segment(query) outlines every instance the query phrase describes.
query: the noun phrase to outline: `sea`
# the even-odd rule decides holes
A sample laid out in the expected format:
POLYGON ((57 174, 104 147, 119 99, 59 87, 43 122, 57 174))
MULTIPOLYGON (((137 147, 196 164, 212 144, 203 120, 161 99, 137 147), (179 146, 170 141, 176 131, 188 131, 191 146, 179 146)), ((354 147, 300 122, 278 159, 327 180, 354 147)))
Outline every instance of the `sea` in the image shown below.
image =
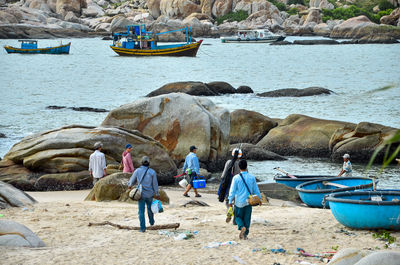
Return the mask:
MULTIPOLYGON (((4 157, 11 147, 25 136, 73 124, 99 126, 108 113, 79 112, 68 109, 52 110, 45 107, 52 105, 71 107, 90 107, 110 110, 143 97, 150 92, 170 82, 187 81, 198 81, 202 82, 225 81, 236 87, 243 85, 251 87, 257 93, 286 88, 303 88, 317 86, 332 90, 334 94, 321 96, 267 98, 259 97, 254 94, 208 97, 216 104, 229 110, 245 109, 259 112, 271 118, 283 119, 291 114, 303 114, 318 118, 351 122, 369 122, 400 128, 400 44, 326 45, 300 45, 276 46, 265 44, 221 43, 219 39, 204 39, 196 57, 121 57, 114 53, 109 46, 112 42, 97 38, 51 39, 39 40, 39 47, 46 47, 71 42, 70 55, 30 55, 8 54, 4 49, 0 49, 0 132, 7 137, 0 139, 0 157, 4 157)), ((326 158, 288 157, 287 161, 249 161, 249 171, 264 182, 271 182, 278 173, 274 168, 278 166, 292 174, 305 175, 337 175, 343 163, 332 162, 326 158)), ((400 165, 392 165, 380 173, 380 165, 374 165, 370 171, 366 172, 366 164, 353 163, 353 176, 377 176, 379 182, 378 187, 400 189, 400 165)), ((0 46, 8 45, 19 47, 18 39, 0 40, 0 46)), ((298 39, 312 39, 317 37, 287 37, 288 42, 298 39)))

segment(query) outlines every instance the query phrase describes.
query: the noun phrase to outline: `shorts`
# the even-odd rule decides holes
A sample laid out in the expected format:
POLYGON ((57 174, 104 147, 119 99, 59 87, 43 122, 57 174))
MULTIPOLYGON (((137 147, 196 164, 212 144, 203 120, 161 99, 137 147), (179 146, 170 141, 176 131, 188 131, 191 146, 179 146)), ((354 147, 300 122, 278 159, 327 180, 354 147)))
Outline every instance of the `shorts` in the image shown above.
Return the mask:
POLYGON ((193 187, 193 183, 194 177, 198 177, 197 176, 196 172, 192 172, 189 176, 190 180, 189 178, 189 185, 190 183, 193 187))

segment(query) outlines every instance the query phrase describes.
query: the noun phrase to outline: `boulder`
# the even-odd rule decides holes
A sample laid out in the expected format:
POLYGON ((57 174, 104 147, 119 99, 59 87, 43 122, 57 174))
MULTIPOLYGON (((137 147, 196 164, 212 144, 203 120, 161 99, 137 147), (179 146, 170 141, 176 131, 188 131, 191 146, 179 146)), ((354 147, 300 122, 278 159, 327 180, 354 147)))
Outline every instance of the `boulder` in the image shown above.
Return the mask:
POLYGON ((80 21, 79 19, 72 11, 68 11, 64 18, 65 21, 76 23, 80 23, 80 21))
POLYGON ((232 12, 232 10, 233 0, 215 0, 213 5, 212 8, 212 15, 215 17, 220 17, 232 12))
MULTIPOLYGON (((324 94, 329 94, 333 93, 331 90, 319 87, 307 87, 309 88, 301 89, 291 88, 274 90, 268 92, 258 93, 257 96, 266 97, 297 97, 312 96, 324 94)), ((300 44, 295 42, 294 42, 296 44, 300 44)))
MULTIPOLYGON (((129 194, 130 190, 125 190, 121 195, 119 199, 118 200, 123 202, 132 203, 137 203, 136 201, 132 200, 129 196, 129 194)), ((170 199, 166 192, 160 187, 159 186, 160 201, 164 204, 168 204, 170 203, 170 199)))
POLYGON ((147 0, 147 5, 150 15, 155 19, 157 19, 161 14, 160 4, 161 0, 147 0))
POLYGON ((230 146, 230 150, 229 151, 228 156, 231 155, 234 148, 240 147, 243 153, 243 158, 249 160, 257 161, 274 160, 280 161, 283 160, 287 160, 284 157, 272 152, 266 150, 256 145, 251 144, 247 143, 241 143, 239 144, 234 144, 230 146))
POLYGON ((69 11, 71 11, 79 15, 81 14, 81 8, 85 8, 86 6, 85 4, 86 2, 82 0, 57 0, 56 5, 56 13, 65 16, 65 14, 69 11))
POLYGON ((50 9, 52 13, 56 13, 57 9, 57 0, 47 0, 47 4, 50 9))
POLYGON ((18 189, 11 185, 4 182, 0 181, 0 209, 4 209, 10 207, 19 207, 31 205, 37 202, 36 200, 26 193, 18 189))
MULTIPOLYGON (((351 155, 351 161, 360 162, 364 162, 368 161, 375 150, 377 148, 384 145, 385 140, 389 139, 396 133, 398 129, 368 122, 362 122, 354 126, 339 128, 332 134, 329 143, 329 148, 332 153, 330 158, 334 161, 342 161, 343 154, 348 153, 351 155)), ((382 162, 384 155, 384 150, 379 153, 374 162, 382 162)), ((392 152, 399 145, 394 143, 392 146, 392 152)))
POLYGON ((226 82, 217 81, 215 82, 211 82, 206 84, 211 90, 217 94, 232 94, 236 93, 236 89, 226 82))
POLYGON ((277 126, 277 122, 262 114, 257 112, 240 109, 231 112, 230 117, 230 143, 251 143, 256 144, 260 140, 273 128, 277 126))
POLYGON ((185 27, 186 26, 191 27, 192 37, 203 36, 211 35, 210 34, 210 30, 212 26, 212 24, 209 20, 204 23, 199 20, 194 14, 197 14, 202 15, 198 13, 193 13, 193 14, 186 18, 182 21, 185 27))
POLYGON ((283 155, 297 155, 307 157, 330 157, 330 150, 329 145, 331 137, 337 129, 348 127, 349 128, 355 128, 355 124, 345 122, 319 119, 299 114, 292 114, 280 122, 278 126, 270 130, 268 134, 256 144, 268 150, 283 155))
POLYGON ((216 96, 217 94, 216 92, 211 90, 209 86, 207 84, 200 82, 196 82, 191 81, 187 82, 177 82, 171 83, 164 85, 158 89, 153 91, 146 95, 146 97, 153 97, 165 94, 176 93, 184 93, 189 95, 198 96, 216 96))
POLYGON ((242 0, 238 2, 237 2, 234 8, 233 12, 237 12, 243 10, 241 11, 246 11, 249 15, 252 14, 252 1, 250 0, 242 0))
POLYGON ((364 257, 368 255, 370 253, 369 251, 354 249, 356 248, 346 248, 340 250, 333 256, 331 260, 328 264, 331 265, 353 265, 355 264, 364 257))
POLYGON ((119 172, 120 173, 115 173, 107 176, 99 180, 85 199, 85 200, 94 201, 94 200, 98 202, 103 201, 118 200, 123 193, 127 190, 128 186, 128 181, 132 174, 119 172))
POLYGON ((37 9, 42 11, 51 13, 51 11, 49 7, 46 2, 45 0, 44 2, 41 0, 34 0, 30 3, 29 8, 33 9, 37 9))
POLYGON ((254 93, 254 91, 248 86, 240 86, 236 89, 236 93, 239 94, 247 94, 254 93))
MULTIPOLYGON (((340 44, 342 43, 335 40, 329 39, 311 39, 309 40, 294 40, 293 44, 300 45, 335 45, 340 44)), ((302 90, 297 90, 287 91, 289 92, 293 92, 296 94, 307 96, 317 95, 322 94, 330 94, 333 92, 329 90, 324 88, 314 87, 310 87, 302 90)))
POLYGON ((400 8, 397 8, 393 10, 390 15, 383 16, 380 18, 380 22, 381 24, 385 24, 389 25, 398 26, 399 21, 400 17, 400 8))
POLYGON ((133 23, 134 22, 130 20, 121 15, 117 15, 112 21, 111 24, 111 28, 110 28, 112 32, 121 31, 125 32, 126 30, 126 26, 132 25, 133 23))
POLYGON ((131 130, 138 130, 143 133, 152 137, 166 147, 170 155, 177 163, 185 159, 191 145, 198 147, 197 155, 200 161, 207 165, 208 169, 212 170, 224 165, 222 165, 226 153, 229 147, 229 113, 226 109, 218 107, 209 99, 198 97, 194 97, 180 93, 173 93, 171 94, 142 99, 129 104, 124 105, 111 111, 102 123, 102 126, 116 126, 131 130))
POLYGON ((327 25, 329 24, 324 23, 320 23, 316 25, 313 30, 316 35, 321 36, 329 36, 331 31, 331 28, 327 25))
MULTIPOLYGON (((0 175, 4 182, 6 177, 17 176, 21 169, 13 165, 22 165, 30 172, 23 177, 28 181, 34 182, 34 188, 41 190, 44 186, 48 190, 58 190, 64 187, 70 189, 78 189, 91 187, 91 182, 87 175, 88 163, 90 154, 93 153, 93 144, 99 141, 103 143, 103 151, 106 156, 107 164, 119 164, 121 160, 121 155, 124 150, 124 146, 128 143, 133 144, 135 152, 131 152, 135 168, 140 165, 141 157, 145 155, 150 157, 153 169, 157 172, 158 180, 160 184, 172 183, 174 181, 172 177, 176 172, 176 166, 169 156, 167 150, 160 144, 153 139, 144 135, 138 131, 130 131, 125 129, 115 128, 98 128, 73 125, 46 132, 32 135, 26 137, 12 147, 9 152, 5 155, 4 160, 13 162, 1 167, 0 168, 0 175)), ((0 161, 1 164, 6 162, 0 161)))
POLYGON ((2 23, 9 24, 7 23, 11 24, 18 23, 18 22, 17 18, 13 15, 3 11, 0 11, 0 22, 2 23))
POLYGON ((160 3, 160 8, 161 14, 166 16, 170 18, 178 18, 182 19, 188 16, 193 13, 201 13, 201 9, 199 5, 189 0, 161 0, 160 3))
POLYGON ((309 5, 310 8, 317 8, 322 10, 323 9, 333 9, 335 8, 334 5, 329 2, 327 1, 329 0, 310 0, 309 5))
POLYGON ((211 17, 212 16, 212 12, 214 1, 215 0, 200 0, 200 6, 202 15, 203 14, 205 14, 211 17))
POLYGON ((33 179, 34 173, 29 170, 22 165, 21 164, 17 164, 10 160, 5 160, 3 159, 0 163, 0 180, 12 185, 17 188, 23 190, 27 191, 31 191, 35 190, 35 180, 33 179))
POLYGON ((382 265, 396 265, 400 264, 400 252, 396 251, 378 251, 380 252, 375 252, 366 256, 361 259, 356 263, 353 265, 373 265, 377 264, 382 265))
POLYGON ((105 11, 104 13, 102 6, 101 8, 99 5, 92 1, 87 0, 87 8, 83 8, 82 11, 82 15, 86 17, 101 17, 105 15, 105 11))
POLYGON ((280 199, 281 200, 290 201, 298 203, 302 203, 302 202, 300 198, 296 189, 287 186, 283 184, 277 183, 265 183, 263 184, 257 184, 260 191, 261 192, 265 194, 268 198, 280 199))
POLYGON ((317 8, 310 8, 307 16, 305 20, 303 25, 306 25, 312 22, 318 24, 322 22, 321 14, 321 10, 317 8))
POLYGON ((0 246, 17 247, 45 247, 44 242, 34 233, 27 227, 19 223, 9 220, 0 220, 0 246))

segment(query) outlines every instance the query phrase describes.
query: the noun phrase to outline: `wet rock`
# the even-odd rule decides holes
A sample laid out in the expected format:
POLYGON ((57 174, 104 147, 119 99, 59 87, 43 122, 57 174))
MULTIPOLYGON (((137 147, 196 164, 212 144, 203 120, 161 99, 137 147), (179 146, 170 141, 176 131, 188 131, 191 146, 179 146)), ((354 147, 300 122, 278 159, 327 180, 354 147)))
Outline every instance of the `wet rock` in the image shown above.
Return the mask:
POLYGON ((211 82, 206 84, 209 89, 217 94, 232 94, 236 93, 236 89, 229 84, 230 83, 222 82, 211 82))
POLYGON ((266 97, 298 97, 311 96, 325 94, 330 94, 334 92, 330 90, 325 88, 317 87, 307 87, 309 88, 302 89, 290 88, 284 89, 280 89, 272 91, 262 93, 258 93, 257 96, 266 97))
POLYGON ((51 106, 47 106, 46 109, 56 110, 63 109, 70 109, 75 111, 92 112, 109 112, 109 110, 104 109, 100 108, 84 107, 69 107, 63 106, 49 105, 51 106))
POLYGON ((235 144, 230 146, 230 150, 228 154, 229 155, 231 155, 234 148, 240 147, 243 153, 243 158, 249 160, 259 161, 272 160, 278 160, 278 161, 282 160, 286 160, 286 158, 275 153, 264 149, 256 145, 251 144, 247 143, 242 143, 238 144, 235 144))
MULTIPOLYGON (((0 133, 0 138, 7 138, 7 137, 4 133, 0 133)), ((1 160, 1 159, 0 158, 0 160, 1 160)))
POLYGON ((230 117, 230 143, 244 143, 244 142, 256 144, 260 140, 268 133, 268 131, 277 126, 277 122, 262 114, 257 112, 240 109, 231 112, 230 117))
POLYGON ((146 95, 148 97, 153 97, 165 94, 174 93, 184 93, 189 95, 198 96, 217 96, 216 92, 212 91, 205 83, 199 82, 173 82, 175 83, 170 83, 165 85, 154 91, 153 91, 146 95))
POLYGON ((254 93, 254 91, 248 86, 240 86, 236 89, 236 93, 239 94, 247 94, 254 93))
POLYGON ((321 39, 319 40, 297 40, 293 41, 293 44, 302 45, 336 45, 341 43, 335 40, 327 39, 321 39))

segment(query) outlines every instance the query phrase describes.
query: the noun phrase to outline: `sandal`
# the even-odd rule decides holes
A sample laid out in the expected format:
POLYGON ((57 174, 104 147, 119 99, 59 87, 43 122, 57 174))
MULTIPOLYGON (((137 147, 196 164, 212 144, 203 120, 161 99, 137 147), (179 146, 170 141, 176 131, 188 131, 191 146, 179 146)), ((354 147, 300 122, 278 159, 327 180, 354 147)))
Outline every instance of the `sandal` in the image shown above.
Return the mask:
POLYGON ((191 197, 187 194, 183 194, 183 196, 187 197, 191 197))
POLYGON ((202 197, 200 194, 196 194, 195 197, 202 197))

